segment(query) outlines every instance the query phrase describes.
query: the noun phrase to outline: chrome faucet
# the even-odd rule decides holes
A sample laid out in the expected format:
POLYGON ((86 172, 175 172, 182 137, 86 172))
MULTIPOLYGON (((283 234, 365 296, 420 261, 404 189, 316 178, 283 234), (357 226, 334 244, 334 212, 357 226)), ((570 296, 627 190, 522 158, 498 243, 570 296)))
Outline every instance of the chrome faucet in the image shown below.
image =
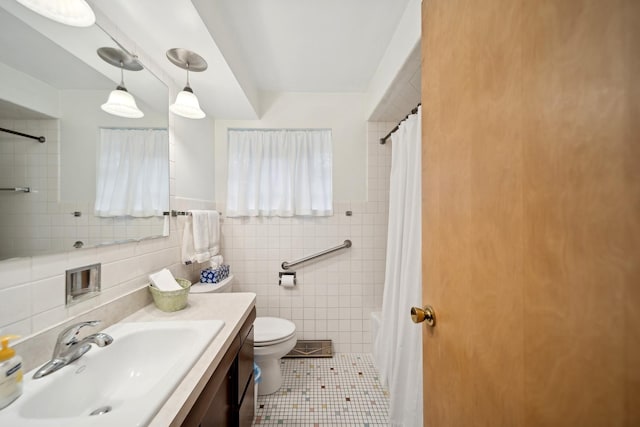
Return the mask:
POLYGON ((90 350, 92 344, 102 347, 109 345, 113 342, 113 338, 107 334, 103 333, 98 333, 90 335, 80 340, 76 339, 81 328, 88 326, 97 326, 101 321, 87 321, 75 324, 63 330, 59 335, 53 353, 52 359, 39 368, 33 376, 34 379, 38 379, 54 372, 67 365, 80 357, 90 350))

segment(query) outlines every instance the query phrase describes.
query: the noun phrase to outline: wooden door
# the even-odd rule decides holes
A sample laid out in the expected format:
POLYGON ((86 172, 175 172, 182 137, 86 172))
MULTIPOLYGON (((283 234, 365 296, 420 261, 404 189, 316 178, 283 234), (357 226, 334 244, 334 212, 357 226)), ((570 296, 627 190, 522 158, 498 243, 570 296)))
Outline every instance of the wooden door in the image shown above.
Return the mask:
POLYGON ((435 427, 494 426, 640 426, 640 2, 635 0, 494 0, 490 1, 424 0, 422 13, 423 199, 423 303, 434 306, 438 320, 435 328, 424 327, 424 425, 435 427))

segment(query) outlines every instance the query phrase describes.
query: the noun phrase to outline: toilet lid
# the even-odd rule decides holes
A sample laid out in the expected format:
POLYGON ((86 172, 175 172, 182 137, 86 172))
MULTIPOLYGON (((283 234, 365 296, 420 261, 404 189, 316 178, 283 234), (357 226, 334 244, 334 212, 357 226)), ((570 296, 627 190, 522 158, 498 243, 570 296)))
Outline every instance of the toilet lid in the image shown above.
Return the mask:
POLYGON ((254 341, 256 344, 281 340, 289 337, 295 333, 296 328, 294 323, 286 319, 271 317, 257 317, 254 322, 254 341))

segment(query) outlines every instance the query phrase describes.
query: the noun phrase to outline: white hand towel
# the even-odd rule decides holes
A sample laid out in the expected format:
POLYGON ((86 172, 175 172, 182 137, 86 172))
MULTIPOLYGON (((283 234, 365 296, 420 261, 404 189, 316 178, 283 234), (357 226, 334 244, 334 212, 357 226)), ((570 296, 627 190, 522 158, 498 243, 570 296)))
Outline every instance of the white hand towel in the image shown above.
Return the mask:
POLYGON ((213 256, 210 261, 210 265, 213 269, 217 268, 223 264, 224 260, 222 255, 215 255, 217 256, 213 256))
POLYGON ((169 236, 170 228, 170 219, 169 215, 165 215, 164 217, 163 226, 163 236, 169 236))
POLYGON ((193 238, 192 225, 192 218, 188 215, 185 220, 183 232, 182 251, 182 262, 186 264, 195 263, 195 251, 193 238))
POLYGON ((211 257, 212 257, 218 254, 220 250, 220 214, 216 211, 211 210, 207 211, 209 232, 209 243, 208 250, 211 257))
POLYGON ((174 277, 171 272, 167 269, 163 269, 158 272, 149 275, 149 278, 154 286, 160 290, 165 292, 177 290, 181 290, 182 288, 176 281, 174 277))
POLYGON ((196 210, 192 210, 191 214, 193 222, 193 238, 195 253, 195 260, 199 263, 207 261, 212 257, 209 251, 209 243, 210 233, 209 226, 208 211, 196 210))

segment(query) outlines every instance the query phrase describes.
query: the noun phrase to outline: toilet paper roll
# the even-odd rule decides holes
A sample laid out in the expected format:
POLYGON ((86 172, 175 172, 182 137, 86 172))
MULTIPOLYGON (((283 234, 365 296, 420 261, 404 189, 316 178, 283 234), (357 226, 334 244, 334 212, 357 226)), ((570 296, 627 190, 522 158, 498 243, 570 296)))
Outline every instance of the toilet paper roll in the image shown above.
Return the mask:
POLYGON ((295 286, 295 276, 293 275, 282 275, 280 279, 280 284, 282 287, 286 287, 290 288, 295 286))

